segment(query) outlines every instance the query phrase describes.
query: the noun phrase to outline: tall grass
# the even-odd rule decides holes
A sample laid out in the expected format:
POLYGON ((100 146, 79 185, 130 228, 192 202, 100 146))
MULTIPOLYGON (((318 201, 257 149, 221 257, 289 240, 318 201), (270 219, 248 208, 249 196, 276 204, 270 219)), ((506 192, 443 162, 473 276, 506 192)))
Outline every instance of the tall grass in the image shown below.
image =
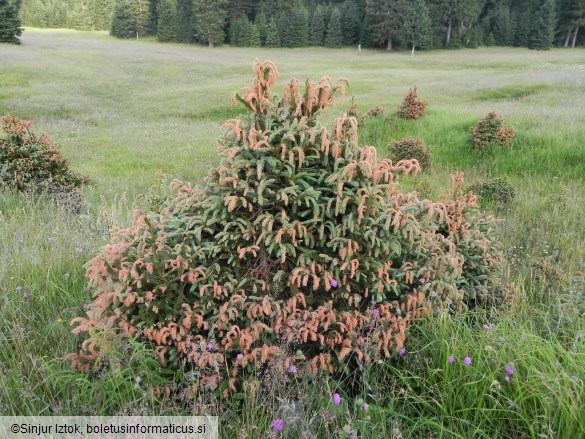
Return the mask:
MULTIPOLYGON (((0 47, 0 113, 27 118, 61 144, 73 167, 97 183, 83 191, 88 205, 78 216, 45 199, 33 200, 7 192, 0 193, 0 414, 186 414, 208 412, 219 414, 223 437, 369 437, 373 438, 426 437, 442 438, 579 437, 585 429, 585 355, 583 315, 563 313, 563 294, 579 298, 579 287, 568 290, 572 273, 585 267, 585 229, 582 225, 585 198, 584 105, 579 96, 583 94, 583 52, 554 50, 543 54, 520 49, 487 49, 421 53, 413 59, 406 54, 366 51, 314 49, 290 50, 215 48, 114 40, 105 34, 26 29, 21 47, 0 47), (477 180, 504 176, 518 189, 515 203, 500 214, 499 235, 506 246, 516 293, 511 302, 498 314, 445 315, 421 322, 411 333, 405 356, 362 370, 351 395, 343 391, 349 386, 321 376, 313 379, 277 370, 253 374, 245 391, 229 400, 199 391, 188 405, 153 394, 154 386, 175 385, 177 394, 196 378, 176 375, 149 360, 151 353, 142 345, 112 347, 110 363, 95 375, 79 374, 68 369, 61 357, 78 349, 79 342, 67 322, 81 314, 90 297, 85 287, 84 265, 109 239, 113 227, 129 224, 137 195, 147 191, 158 171, 200 183, 210 167, 217 164, 216 140, 222 133, 221 123, 239 112, 229 105, 229 94, 251 82, 250 65, 253 57, 270 58, 280 67, 282 84, 290 77, 347 76, 361 112, 379 103, 387 109, 383 115, 365 121, 360 128, 360 144, 375 144, 380 156, 387 156, 389 140, 419 136, 434 150, 432 172, 403 180, 404 189, 413 189, 426 180, 431 198, 447 187, 449 173, 463 169, 469 184, 477 180), (492 108, 519 132, 511 147, 478 153, 468 145, 467 129, 492 108), (412 84, 430 105, 424 118, 414 122, 393 118, 393 111, 412 84), (274 419, 283 419, 284 431, 272 431, 274 419), (331 401, 333 392, 341 392, 342 402, 338 406, 331 401)), ((343 103, 323 118, 331 119, 348 105, 343 103)))

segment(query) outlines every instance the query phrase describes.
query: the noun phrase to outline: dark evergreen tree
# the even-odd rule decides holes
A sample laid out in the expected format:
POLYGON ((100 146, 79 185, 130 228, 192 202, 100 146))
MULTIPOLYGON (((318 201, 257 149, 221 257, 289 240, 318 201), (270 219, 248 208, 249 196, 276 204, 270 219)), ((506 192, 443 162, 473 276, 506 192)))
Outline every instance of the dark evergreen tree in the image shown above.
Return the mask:
POLYGON ((130 38, 143 36, 149 33, 150 29, 150 5, 148 0, 117 0, 112 19, 111 35, 120 38, 130 38))
POLYGON ((283 28, 281 30, 281 44, 285 47, 304 47, 308 45, 309 23, 309 14, 307 9, 298 2, 297 5, 287 14, 283 14, 281 19, 283 28))
POLYGON ((370 20, 368 14, 366 13, 363 20, 360 32, 360 42, 362 46, 367 47, 372 47, 372 38, 370 28, 370 20))
POLYGON ((261 40, 260 32, 255 24, 251 24, 250 29, 250 35, 248 41, 248 46, 253 47, 259 47, 262 45, 261 40))
POLYGON ((158 8, 159 10, 159 3, 163 0, 150 0, 149 3, 149 10, 150 22, 149 27, 152 33, 155 34, 157 33, 157 29, 159 16, 158 8))
POLYGON ((228 14, 227 12, 228 0, 193 0, 193 18, 194 34, 198 40, 209 45, 210 48, 223 43, 225 38, 225 34, 224 29, 228 14))
POLYGON ((136 19, 132 12, 132 8, 129 0, 117 0, 114 8, 110 33, 113 36, 119 38, 132 38, 136 37, 136 19))
POLYGON ((393 41, 400 32, 403 21, 404 9, 406 4, 406 0, 366 0, 366 13, 370 31, 371 39, 374 44, 386 44, 387 50, 392 50, 393 46, 393 41))
POLYGON ((415 47, 426 49, 431 47, 432 43, 432 32, 431 28, 432 24, 428 9, 424 0, 414 0, 409 3, 405 9, 404 22, 400 34, 402 40, 410 46, 412 50, 411 55, 414 55, 415 47))
POLYGON ((533 10, 529 8, 518 8, 515 12, 516 22, 516 26, 513 44, 518 47, 527 47, 529 42, 533 12, 533 10))
POLYGON ((268 24, 266 42, 266 47, 280 47, 281 44, 280 39, 280 34, 277 22, 273 16, 268 24))
POLYGON ((266 15, 262 11, 255 16, 254 23, 259 33, 261 45, 263 46, 266 45, 266 41, 268 28, 268 23, 266 15))
POLYGON ((556 19, 556 8, 554 0, 544 0, 543 4, 534 17, 528 46, 530 49, 543 50, 547 50, 551 47, 555 37, 556 19))
POLYGON ((179 42, 189 43, 193 41, 193 32, 192 19, 193 5, 192 0, 177 0, 177 19, 178 17, 177 30, 178 35, 177 37, 179 42))
POLYGON ((341 47, 343 43, 342 13, 338 7, 334 7, 331 16, 328 27, 325 42, 326 47, 334 48, 341 47))
POLYGON ((483 30, 480 25, 477 23, 469 30, 468 34, 467 47, 470 48, 476 48, 483 44, 483 30))
POLYGON ((178 41, 178 21, 176 1, 174 0, 161 0, 158 5, 157 39, 161 42, 174 42, 178 41))
POLYGON ((0 0, 0 43, 7 43, 20 44, 20 38, 22 31, 20 20, 18 16, 19 10, 18 5, 10 0, 0 0))
POLYGON ((507 3, 504 2, 499 4, 494 11, 491 22, 492 22, 491 31, 493 35, 496 45, 503 46, 507 46, 512 45, 514 38, 514 31, 515 31, 509 7, 507 3))
POLYGON ((312 46, 323 46, 325 42, 326 28, 326 21, 325 10, 322 5, 318 5, 314 11, 311 19, 309 35, 309 44, 312 46))
POLYGON ((342 19, 343 39, 343 45, 350 45, 357 44, 360 38, 361 24, 361 13, 357 2, 353 0, 346 0, 343 5, 342 11, 343 15, 342 19))
POLYGON ((230 28, 230 44, 234 46, 244 47, 250 45, 251 31, 251 24, 246 16, 242 16, 232 20, 230 28))

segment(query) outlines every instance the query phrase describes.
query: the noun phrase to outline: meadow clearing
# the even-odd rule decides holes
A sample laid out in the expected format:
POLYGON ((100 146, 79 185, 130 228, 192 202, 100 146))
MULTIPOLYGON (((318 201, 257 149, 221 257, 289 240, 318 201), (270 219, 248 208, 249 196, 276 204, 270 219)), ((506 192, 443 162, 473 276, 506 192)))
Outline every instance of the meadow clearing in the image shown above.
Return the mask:
MULTIPOLYGON (((82 191, 88 206, 79 214, 70 214, 44 201, 34 202, 3 191, 0 197, 0 415, 145 414, 188 414, 206 409, 219 412, 222 437, 324 437, 403 438, 578 438, 585 430, 585 285, 576 272, 585 270, 585 55, 583 49, 540 51, 505 48, 407 53, 346 49, 290 49, 212 48, 158 43, 152 40, 115 40, 104 32, 26 29, 20 46, 0 46, 0 115, 10 114, 28 120, 60 144, 73 168, 96 182, 82 191), (135 379, 148 373, 138 353, 134 368, 115 370, 96 378, 70 371, 61 357, 78 349, 79 340, 68 324, 91 298, 85 289, 84 266, 108 240, 111 227, 129 225, 136 197, 147 192, 160 173, 200 184, 210 168, 219 163, 216 147, 224 121, 242 112, 230 103, 230 94, 252 83, 251 64, 254 58, 273 60, 281 72, 277 88, 291 78, 347 77, 351 84, 348 92, 362 112, 377 104, 385 108, 385 115, 366 120, 360 128, 360 144, 373 144, 384 158, 389 140, 419 136, 433 148, 433 171, 403 181, 406 189, 425 187, 430 198, 437 198, 455 171, 464 171, 467 183, 503 176, 516 188, 516 199, 508 208, 498 210, 500 235, 509 259, 509 278, 516 286, 516 295, 500 313, 434 318, 413 329, 405 357, 364 371, 368 407, 344 397, 341 405, 330 404, 335 382, 278 384, 268 396, 255 390, 242 403, 200 401, 189 407, 167 403, 162 405, 135 379), (469 148, 467 129, 489 110, 496 110, 518 131, 511 147, 478 152, 469 148), (399 102, 413 84, 430 105, 425 116, 417 121, 401 121, 391 116, 399 102), (287 432, 271 432, 272 421, 278 418, 295 427, 287 432), (461 363, 464 356, 473 359, 469 367, 461 363)), ((347 99, 322 116, 328 121, 343 113, 349 104, 347 99)))

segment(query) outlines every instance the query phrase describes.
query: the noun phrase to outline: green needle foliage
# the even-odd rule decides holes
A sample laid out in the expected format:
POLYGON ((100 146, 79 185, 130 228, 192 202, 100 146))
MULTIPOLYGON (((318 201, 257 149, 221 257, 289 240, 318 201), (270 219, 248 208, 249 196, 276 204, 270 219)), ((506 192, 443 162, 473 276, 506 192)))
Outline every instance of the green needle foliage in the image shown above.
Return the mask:
POLYGON ((19 10, 17 4, 11 0, 0 0, 0 43, 9 43, 20 44, 20 39, 18 38, 22 33, 21 23, 18 16, 19 10))
POLYGON ((357 120, 346 114, 336 119, 330 130, 317 119, 322 110, 331 106, 346 82, 324 78, 316 84, 307 80, 303 89, 296 79, 287 84, 282 98, 270 93, 279 73, 272 62, 254 62, 255 84, 234 98, 245 106, 249 114, 226 121, 227 132, 221 140, 222 165, 211 171, 202 190, 180 182, 172 183, 169 193, 152 196, 150 205, 136 214, 133 226, 119 231, 102 253, 92 260, 86 272, 95 297, 85 318, 77 318, 76 333, 88 333, 80 353, 68 356, 79 369, 90 370, 107 354, 113 340, 135 337, 150 345, 166 367, 194 369, 202 386, 227 392, 239 390, 242 377, 270 363, 285 370, 293 366, 300 374, 345 373, 380 358, 390 358, 402 349, 408 328, 414 320, 438 309, 456 311, 492 303, 501 287, 498 274, 502 259, 491 233, 492 220, 480 214, 472 196, 461 193, 462 175, 454 176, 452 192, 436 203, 399 192, 396 175, 419 170, 416 160, 377 160, 375 147, 358 145, 357 120))

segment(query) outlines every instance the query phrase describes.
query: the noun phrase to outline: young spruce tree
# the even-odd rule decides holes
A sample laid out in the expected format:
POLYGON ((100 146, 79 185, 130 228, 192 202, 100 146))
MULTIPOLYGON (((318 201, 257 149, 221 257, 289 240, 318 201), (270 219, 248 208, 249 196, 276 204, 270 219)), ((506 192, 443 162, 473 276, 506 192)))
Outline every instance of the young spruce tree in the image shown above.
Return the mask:
POLYGON ((0 43, 7 43, 20 44, 20 40, 19 38, 22 33, 21 23, 18 15, 19 9, 16 2, 12 0, 0 0, 0 43))
POLYGON ((117 0, 113 12, 110 34, 115 37, 120 38, 135 38, 137 25, 136 22, 136 17, 133 15, 131 5, 128 0, 117 0))
POLYGON ((255 16, 254 23, 259 33, 260 39, 260 45, 265 47, 266 42, 268 27, 268 23, 266 15, 262 11, 255 16))
POLYGON ((220 139, 222 163, 210 172, 203 189, 179 182, 172 183, 169 195, 153 195, 151 203, 136 213, 133 226, 119 231, 105 249, 88 264, 87 275, 94 299, 85 317, 75 319, 77 333, 88 332, 80 353, 68 356, 76 367, 88 371, 108 348, 113 337, 123 341, 130 336, 153 346, 160 362, 169 368, 195 370, 201 386, 226 392, 238 390, 246 374, 269 364, 288 370, 293 365, 300 374, 337 373, 398 354, 404 344, 407 328, 419 317, 442 309, 454 311, 488 298, 493 290, 492 274, 501 259, 488 233, 492 223, 482 220, 474 206, 474 196, 461 194, 461 176, 455 177, 454 194, 435 203, 398 191, 396 175, 418 170, 418 162, 378 160, 375 147, 358 145, 357 119, 344 114, 329 128, 320 123, 320 111, 330 106, 346 82, 323 78, 317 83, 293 80, 286 85, 282 98, 271 94, 279 72, 271 61, 255 62, 256 83, 236 97, 248 113, 225 122, 226 134, 220 139))
POLYGON ((327 28, 327 32, 325 42, 325 46, 332 48, 337 48, 343 45, 342 13, 338 7, 334 7, 332 11, 330 20, 327 28))
POLYGON ((157 29, 157 37, 160 42, 178 42, 178 22, 177 9, 175 0, 162 0, 158 3, 157 12, 158 16, 157 29))
POLYGON ((309 37, 309 45, 314 46, 323 46, 325 41, 326 27, 326 20, 325 11, 322 5, 318 5, 314 11, 311 20, 310 24, 309 37))
POLYGON ((544 0, 544 2, 538 11, 533 17, 533 19, 528 46, 530 49, 541 50, 549 50, 554 40, 556 24, 557 20, 556 15, 556 8, 554 0, 544 0))
POLYGON ((225 36, 224 28, 228 15, 227 8, 228 0, 193 0, 193 26, 194 34, 199 41, 208 44, 209 47, 213 47, 216 45, 220 45, 224 42, 225 36))
POLYGON ((411 55, 413 55, 416 47, 423 49, 431 48, 432 42, 432 26, 429 12, 424 0, 414 0, 407 5, 404 12, 404 21, 400 33, 402 40, 411 46, 411 55))
POLYGON ((278 25, 276 20, 273 16, 269 21, 268 25, 266 37, 266 47, 272 47, 270 48, 280 47, 281 43, 279 30, 278 25))

